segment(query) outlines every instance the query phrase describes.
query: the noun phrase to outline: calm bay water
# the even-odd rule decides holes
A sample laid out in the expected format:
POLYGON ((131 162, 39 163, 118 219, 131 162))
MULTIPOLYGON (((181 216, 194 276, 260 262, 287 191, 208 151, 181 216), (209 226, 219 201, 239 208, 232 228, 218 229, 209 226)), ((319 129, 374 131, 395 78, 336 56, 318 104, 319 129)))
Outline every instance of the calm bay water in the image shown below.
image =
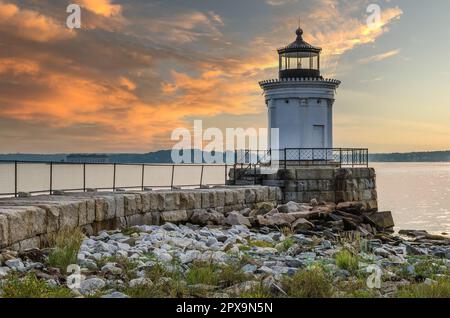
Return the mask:
POLYGON ((421 229, 433 232, 450 232, 450 163, 370 163, 376 169, 377 177, 377 186, 380 210, 392 211, 397 229, 421 229))

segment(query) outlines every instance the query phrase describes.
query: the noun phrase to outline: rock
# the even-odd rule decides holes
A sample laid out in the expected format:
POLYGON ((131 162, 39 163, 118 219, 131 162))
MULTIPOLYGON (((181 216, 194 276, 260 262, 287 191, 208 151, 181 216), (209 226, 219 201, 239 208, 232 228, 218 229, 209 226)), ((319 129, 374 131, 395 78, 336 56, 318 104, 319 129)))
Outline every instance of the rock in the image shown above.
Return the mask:
POLYGON ((0 279, 1 279, 7 276, 8 274, 11 270, 9 267, 0 267, 0 279))
POLYGON ((225 220, 225 224, 232 226, 235 225, 243 225, 247 227, 251 227, 251 223, 250 223, 249 219, 236 212, 232 212, 231 211, 225 220))
POLYGON ((318 200, 316 198, 312 198, 314 199, 311 199, 310 204, 312 207, 317 207, 319 204, 318 200))
POLYGON ((200 251, 196 250, 190 250, 182 254, 181 254, 179 258, 181 262, 181 263, 185 264, 190 263, 196 260, 201 258, 202 254, 200 251))
POLYGON ((342 203, 338 203, 336 207, 336 210, 348 213, 357 215, 361 215, 363 212, 363 204, 360 202, 340 202, 342 203))
POLYGON ((248 274, 252 274, 257 270, 257 266, 252 264, 247 264, 243 266, 242 269, 243 272, 248 274))
POLYGON ((406 260, 402 257, 398 255, 389 255, 388 257, 389 261, 393 263, 394 264, 402 264, 406 263, 406 260))
POLYGON ((84 295, 90 295, 102 289, 106 286, 106 282, 102 279, 97 277, 93 277, 93 278, 86 279, 81 281, 80 292, 84 295))
POLYGON ((250 212, 249 216, 251 216, 264 215, 270 212, 274 209, 274 207, 272 203, 264 202, 260 203, 258 203, 256 209, 250 212))
POLYGON ((299 218, 294 223, 293 222, 291 227, 294 231, 303 230, 301 231, 308 230, 314 228, 314 224, 303 218, 299 218))
POLYGON ((97 270, 98 267, 97 266, 96 262, 90 259, 79 259, 78 261, 78 265, 83 268, 87 268, 89 270, 97 270))
POLYGON ((224 223, 225 218, 223 214, 218 212, 214 210, 209 210, 197 209, 199 210, 195 210, 190 220, 193 224, 204 225, 214 224, 215 225, 220 225, 224 223))
POLYGON ((130 297, 120 292, 117 291, 101 296, 101 298, 105 298, 118 299, 130 298, 130 297))
POLYGON ((152 286, 153 284, 153 283, 150 279, 146 278, 135 278, 137 279, 133 279, 129 282, 129 286, 132 288, 138 287, 141 286, 152 286))
POLYGON ((242 210, 241 209, 240 214, 241 214, 246 217, 250 217, 249 216, 252 210, 250 208, 246 208, 242 210))
POLYGON ((391 212, 376 212, 368 216, 365 216, 365 218, 369 223, 370 224, 376 227, 377 229, 382 231, 388 229, 392 228, 395 226, 393 218, 391 212))
POLYGON ((310 206, 305 204, 301 204, 294 202, 291 201, 286 204, 278 206, 278 211, 281 213, 303 212, 307 212, 311 211, 311 207, 310 206))
POLYGON ((388 258, 391 254, 392 256, 392 254, 383 248, 377 248, 375 249, 374 249, 373 253, 376 255, 381 256, 385 258, 388 258))
POLYGON ((292 222, 296 221, 294 217, 288 214, 284 213, 277 213, 275 214, 267 217, 267 215, 265 218, 267 222, 261 222, 261 220, 259 217, 258 220, 259 224, 263 223, 264 226, 275 227, 290 227, 292 222))
POLYGON ((24 265, 22 261, 19 259, 10 259, 5 261, 5 265, 9 267, 10 269, 15 270, 20 270, 24 269, 24 265))
POLYGON ((113 263, 108 263, 102 267, 101 270, 103 274, 120 275, 121 275, 123 271, 121 268, 117 267, 117 264, 113 263))
POLYGON ((179 227, 176 225, 172 223, 168 222, 161 226, 161 228, 165 230, 166 231, 179 231, 179 227))
POLYGON ((272 275, 276 273, 270 268, 266 266, 261 266, 263 267, 258 268, 256 272, 262 274, 268 274, 272 275))

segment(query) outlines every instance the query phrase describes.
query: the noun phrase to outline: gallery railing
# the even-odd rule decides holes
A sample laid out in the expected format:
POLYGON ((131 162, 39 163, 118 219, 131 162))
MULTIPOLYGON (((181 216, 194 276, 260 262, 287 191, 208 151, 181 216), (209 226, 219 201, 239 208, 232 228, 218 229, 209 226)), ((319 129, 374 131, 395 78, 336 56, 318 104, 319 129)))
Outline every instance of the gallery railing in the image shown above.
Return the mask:
POLYGON ((227 164, 133 164, 107 163, 78 163, 54 162, 6 161, 0 161, 0 196, 4 197, 13 196, 18 196, 23 193, 32 194, 53 194, 58 191, 75 192, 96 190, 100 191, 133 190, 189 188, 208 186, 221 186, 226 184, 229 172, 233 165, 227 164))
POLYGON ((235 161, 236 165, 264 165, 277 164, 281 167, 296 166, 326 166, 349 167, 367 167, 369 163, 369 151, 365 148, 285 148, 287 149, 257 150, 237 150, 235 153, 235 161))

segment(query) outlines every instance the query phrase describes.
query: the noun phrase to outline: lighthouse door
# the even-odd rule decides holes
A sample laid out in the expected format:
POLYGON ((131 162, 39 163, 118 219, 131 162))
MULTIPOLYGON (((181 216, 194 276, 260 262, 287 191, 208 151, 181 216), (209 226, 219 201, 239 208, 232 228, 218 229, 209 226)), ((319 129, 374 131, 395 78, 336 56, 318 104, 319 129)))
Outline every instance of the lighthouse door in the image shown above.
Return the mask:
POLYGON ((324 125, 314 125, 313 128, 313 147, 316 148, 325 148, 325 146, 324 125))

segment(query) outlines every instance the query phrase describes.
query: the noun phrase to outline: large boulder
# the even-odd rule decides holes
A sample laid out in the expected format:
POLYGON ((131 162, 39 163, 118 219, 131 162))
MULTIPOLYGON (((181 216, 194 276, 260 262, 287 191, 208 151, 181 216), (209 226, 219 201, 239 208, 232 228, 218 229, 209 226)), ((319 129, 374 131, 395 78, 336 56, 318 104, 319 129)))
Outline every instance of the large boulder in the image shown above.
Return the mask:
POLYGON ((266 202, 261 202, 263 203, 258 203, 255 209, 250 212, 250 216, 264 215, 270 212, 274 209, 274 205, 272 203, 266 202))
POLYGON ((275 213, 277 214, 262 216, 258 216, 257 218, 258 224, 261 226, 276 227, 290 227, 292 223, 296 220, 294 216, 284 213, 275 213))
POLYGON ((207 210, 203 209, 198 209, 193 211, 193 213, 190 219, 190 220, 193 224, 204 225, 214 224, 215 225, 220 225, 224 223, 225 218, 223 214, 218 212, 214 210, 208 209, 207 210))
POLYGON ((226 224, 231 226, 236 225, 243 225, 248 227, 252 227, 251 226, 250 220, 237 212, 232 212, 225 218, 225 222, 226 224))
POLYGON ((303 218, 298 218, 293 224, 292 222, 292 226, 291 226, 294 231, 302 231, 309 230, 313 228, 314 228, 314 224, 303 218))
POLYGON ((376 212, 370 215, 365 216, 365 218, 368 222, 370 224, 374 226, 379 230, 387 230, 391 229, 395 226, 391 211, 386 211, 388 212, 376 212))

